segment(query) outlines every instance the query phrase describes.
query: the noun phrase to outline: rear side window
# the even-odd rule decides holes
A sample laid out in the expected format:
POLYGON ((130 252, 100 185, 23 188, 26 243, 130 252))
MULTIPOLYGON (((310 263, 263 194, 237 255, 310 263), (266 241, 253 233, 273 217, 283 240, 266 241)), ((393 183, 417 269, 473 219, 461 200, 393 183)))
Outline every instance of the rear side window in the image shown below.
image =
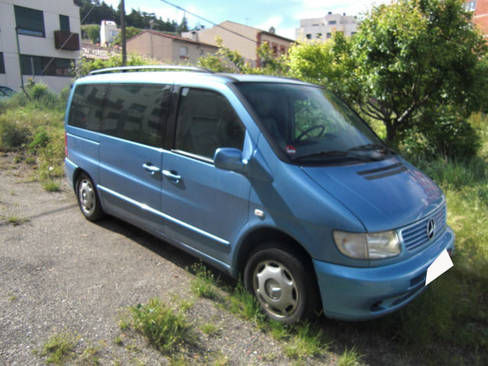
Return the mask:
POLYGON ((220 147, 232 147, 242 149, 244 137, 244 128, 233 109, 224 96, 216 92, 200 89, 195 89, 183 88, 181 94, 179 112, 177 122, 175 145, 175 149, 212 159, 216 149, 220 147))
POLYGON ((110 87, 105 106, 105 114, 103 124, 103 133, 140 143, 148 145, 161 147, 162 143, 162 132, 168 115, 170 99, 170 86, 160 85, 124 84, 120 85, 114 84, 110 87))
POLYGON ((105 85, 96 84, 92 85, 80 85, 76 88, 73 96, 69 118, 69 125, 90 130, 152 146, 161 146, 163 129, 169 112, 170 94, 170 87, 166 85, 118 84, 105 85))
POLYGON ((94 84, 96 85, 80 85, 76 87, 72 100, 69 117, 69 124, 73 126, 99 132, 101 127, 103 111, 103 106, 108 87, 104 85, 94 84))

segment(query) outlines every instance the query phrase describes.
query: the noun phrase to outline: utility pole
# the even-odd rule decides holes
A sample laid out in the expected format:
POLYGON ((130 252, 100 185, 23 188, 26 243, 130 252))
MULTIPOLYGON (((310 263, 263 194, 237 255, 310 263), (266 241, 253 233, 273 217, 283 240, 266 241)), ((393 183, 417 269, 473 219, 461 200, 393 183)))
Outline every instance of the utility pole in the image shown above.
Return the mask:
POLYGON ((121 14, 120 13, 121 31, 122 55, 122 66, 126 66, 127 62, 127 55, 126 34, 125 13, 125 1, 121 0, 120 6, 120 10, 121 14))

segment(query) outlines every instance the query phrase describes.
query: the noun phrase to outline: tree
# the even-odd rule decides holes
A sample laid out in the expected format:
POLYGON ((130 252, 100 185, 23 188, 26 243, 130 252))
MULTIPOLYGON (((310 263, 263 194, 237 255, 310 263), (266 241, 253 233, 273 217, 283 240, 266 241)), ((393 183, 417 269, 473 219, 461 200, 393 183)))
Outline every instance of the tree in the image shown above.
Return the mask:
MULTIPOLYGON (((131 26, 127 26, 129 27, 126 27, 126 39, 128 40, 133 37, 139 34, 142 30, 131 26)), ((114 38, 113 43, 113 44, 118 45, 122 44, 121 43, 121 33, 120 33, 114 38)))
POLYGON ((82 25, 81 28, 82 38, 91 40, 92 43, 99 43, 100 41, 100 25, 94 24, 85 24, 87 25, 82 25))
POLYGON ((382 121, 385 126, 388 142, 395 144, 403 132, 422 122, 423 113, 435 106, 449 106, 466 117, 480 104, 476 95, 482 86, 477 75, 481 60, 486 53, 486 47, 482 36, 471 23, 471 13, 465 11, 460 0, 399 0, 393 4, 376 7, 362 22, 357 33, 349 40, 339 33, 335 34, 333 42, 322 46, 314 45, 309 47, 304 45, 292 50, 290 57, 291 69, 298 75, 309 79, 314 77, 331 88, 367 116, 382 121), (323 73, 313 62, 321 63, 323 73))

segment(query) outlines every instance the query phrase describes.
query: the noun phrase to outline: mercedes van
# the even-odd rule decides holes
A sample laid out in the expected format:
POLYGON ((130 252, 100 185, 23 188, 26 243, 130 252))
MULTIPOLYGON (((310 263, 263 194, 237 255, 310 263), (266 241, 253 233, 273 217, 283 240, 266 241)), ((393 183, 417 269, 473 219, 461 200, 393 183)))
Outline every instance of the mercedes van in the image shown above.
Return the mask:
POLYGON ((286 323, 293 323, 321 308, 328 317, 349 320, 371 319, 397 310, 419 295, 431 281, 450 268, 455 236, 446 223, 446 202, 442 191, 425 175, 384 144, 360 117, 335 95, 318 86, 292 79, 267 76, 214 73, 199 68, 174 66, 144 66, 98 70, 75 82, 68 102, 65 122, 66 140, 65 173, 75 192, 82 214, 89 220, 96 221, 106 214, 120 218, 194 255, 237 278, 255 295, 267 317, 286 323))

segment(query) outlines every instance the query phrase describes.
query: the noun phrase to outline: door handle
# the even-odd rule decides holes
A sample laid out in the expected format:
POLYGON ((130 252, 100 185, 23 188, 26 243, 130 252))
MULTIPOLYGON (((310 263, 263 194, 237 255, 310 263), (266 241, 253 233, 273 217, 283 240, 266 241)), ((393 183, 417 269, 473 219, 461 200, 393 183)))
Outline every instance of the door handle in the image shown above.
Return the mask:
POLYGON ((155 175, 154 174, 159 172, 161 170, 156 166, 155 166, 150 163, 143 163, 142 166, 145 170, 151 173, 151 175, 155 175))
POLYGON ((181 176, 174 173, 168 170, 163 170, 162 172, 163 176, 164 176, 175 181, 175 183, 177 183, 181 180, 181 176))

